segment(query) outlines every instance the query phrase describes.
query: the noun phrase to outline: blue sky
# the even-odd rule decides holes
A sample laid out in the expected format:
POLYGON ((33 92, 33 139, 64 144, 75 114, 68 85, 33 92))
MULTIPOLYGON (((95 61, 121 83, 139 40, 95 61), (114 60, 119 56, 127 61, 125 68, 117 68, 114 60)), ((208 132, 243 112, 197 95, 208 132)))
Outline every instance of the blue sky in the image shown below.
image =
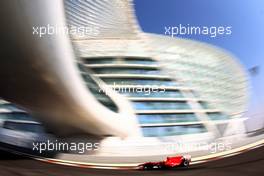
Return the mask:
POLYGON ((143 31, 152 33, 165 34, 165 26, 177 26, 180 24, 194 26, 232 26, 232 35, 224 35, 214 38, 208 36, 194 35, 185 35, 180 37, 189 38, 206 42, 223 48, 234 54, 240 61, 246 69, 256 66, 260 66, 260 70, 258 75, 254 77, 251 77, 252 97, 250 110, 256 112, 264 109, 264 97, 262 91, 264 88, 264 0, 134 0, 137 17, 143 31))

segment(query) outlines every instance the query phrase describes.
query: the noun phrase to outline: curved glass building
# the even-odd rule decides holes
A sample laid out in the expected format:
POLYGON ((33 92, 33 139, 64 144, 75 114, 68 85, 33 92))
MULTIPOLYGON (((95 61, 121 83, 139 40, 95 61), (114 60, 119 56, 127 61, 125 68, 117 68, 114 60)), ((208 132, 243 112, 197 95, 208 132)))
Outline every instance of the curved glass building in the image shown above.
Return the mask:
POLYGON ((228 125, 230 120, 242 117, 246 110, 248 98, 248 87, 247 78, 243 68, 233 56, 218 48, 202 43, 189 40, 171 38, 159 35, 149 34, 141 32, 136 20, 133 9, 132 1, 113 1, 102 4, 95 1, 75 3, 70 1, 66 1, 66 13, 69 25, 88 26, 96 27, 102 24, 103 28, 98 27, 99 31, 96 36, 88 35, 82 37, 74 35, 72 36, 74 45, 78 51, 80 57, 85 66, 91 70, 94 76, 100 79, 115 91, 125 96, 132 104, 144 137, 162 137, 213 132, 215 136, 221 136, 226 134, 222 127, 228 125), (103 15, 99 15, 101 8, 105 9, 103 15), (119 8, 113 11, 117 13, 110 13, 114 8, 119 8), (82 9, 86 6, 85 13, 82 9))
MULTIPOLYGON (((65 22, 69 27, 83 30, 70 34, 63 40, 58 38, 59 43, 53 42, 54 46, 64 47, 65 41, 69 42, 65 50, 58 48, 57 53, 48 52, 55 59, 48 62, 53 70, 44 70, 48 73, 58 76, 53 79, 41 77, 37 80, 49 82, 48 90, 52 92, 57 85, 60 89, 52 99, 57 100, 56 108, 47 104, 44 97, 40 97, 41 103, 36 106, 29 101, 33 99, 24 100, 22 96, 4 95, 3 97, 13 101, 31 111, 36 118, 53 127, 74 127, 71 131, 78 130, 100 136, 119 136, 129 138, 137 136, 132 140, 144 142, 158 146, 165 142, 181 140, 191 141, 202 140, 207 141, 234 134, 233 126, 240 127, 238 133, 243 132, 243 116, 247 109, 248 95, 248 84, 246 72, 235 57, 225 51, 207 44, 190 40, 166 37, 161 35, 150 34, 142 32, 136 20, 132 1, 128 0, 96 1, 77 1, 67 0, 60 4, 64 11, 65 22), (73 51, 65 54, 65 58, 57 57, 69 48, 73 51), (55 69, 64 64, 64 68, 55 69), (55 60, 59 62, 51 63, 55 60)), ((113 149, 107 140, 104 144, 109 151, 113 149)), ((8 104, 2 103, 0 106, 8 109, 8 104)))

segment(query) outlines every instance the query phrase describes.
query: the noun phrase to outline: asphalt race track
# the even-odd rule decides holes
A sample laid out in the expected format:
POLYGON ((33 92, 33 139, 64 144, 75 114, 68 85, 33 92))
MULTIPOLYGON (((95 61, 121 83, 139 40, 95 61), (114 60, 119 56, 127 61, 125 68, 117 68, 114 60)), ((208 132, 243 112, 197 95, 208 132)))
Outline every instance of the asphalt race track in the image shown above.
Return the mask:
POLYGON ((190 166, 190 168, 186 169, 162 170, 143 171, 133 170, 110 170, 90 169, 78 168, 67 166, 55 165, 29 159, 4 152, 0 151, 0 176, 91 176, 95 175, 104 176, 122 175, 129 176, 131 175, 136 176, 146 175, 151 176, 160 175, 164 176, 164 175, 195 176, 232 176, 264 176, 264 147, 261 147, 236 156, 230 157, 215 161, 203 164, 190 166))

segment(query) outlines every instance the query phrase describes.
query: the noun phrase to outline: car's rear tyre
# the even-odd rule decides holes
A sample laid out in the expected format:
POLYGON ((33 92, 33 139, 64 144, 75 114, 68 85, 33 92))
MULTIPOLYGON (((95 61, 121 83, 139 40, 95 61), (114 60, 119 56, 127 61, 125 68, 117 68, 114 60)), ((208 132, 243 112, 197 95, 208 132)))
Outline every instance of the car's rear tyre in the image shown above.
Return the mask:
POLYGON ((189 167, 190 163, 189 161, 185 159, 182 164, 183 167, 189 167))
POLYGON ((158 169, 164 169, 164 166, 160 165, 158 165, 158 169))

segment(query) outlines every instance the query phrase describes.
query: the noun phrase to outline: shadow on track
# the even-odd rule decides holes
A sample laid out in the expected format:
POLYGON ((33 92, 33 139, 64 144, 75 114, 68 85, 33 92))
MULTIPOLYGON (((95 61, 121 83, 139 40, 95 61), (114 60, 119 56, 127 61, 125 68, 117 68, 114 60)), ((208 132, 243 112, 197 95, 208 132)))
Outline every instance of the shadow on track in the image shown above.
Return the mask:
POLYGON ((0 157, 1 155, 0 160, 4 161, 2 160, 17 160, 24 159, 27 157, 20 155, 12 154, 12 153, 1 150, 0 151, 0 157))

